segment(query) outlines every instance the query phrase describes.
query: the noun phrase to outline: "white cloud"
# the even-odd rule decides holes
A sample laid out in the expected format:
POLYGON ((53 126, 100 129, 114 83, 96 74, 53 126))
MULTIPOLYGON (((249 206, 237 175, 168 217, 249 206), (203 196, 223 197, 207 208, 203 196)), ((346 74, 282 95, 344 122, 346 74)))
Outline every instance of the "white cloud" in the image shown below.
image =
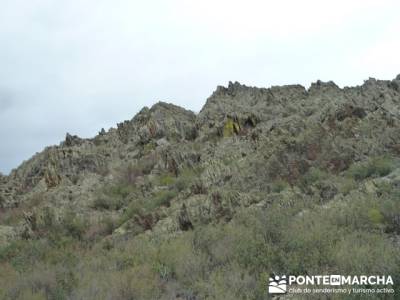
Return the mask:
POLYGON ((130 0, 3 0, 0 16, 0 137, 3 142, 0 148, 0 170, 6 171, 50 143, 58 143, 67 131, 85 136, 95 135, 101 127, 108 127, 124 119, 129 119, 143 106, 159 100, 166 100, 198 111, 215 87, 230 80, 237 80, 247 84, 264 86, 293 83, 309 84, 317 79, 334 80, 341 85, 359 84, 368 76, 387 78, 399 72, 398 14, 400 3, 392 0, 383 1, 361 0, 346 1, 288 0, 275 1, 259 0, 205 0, 201 1, 171 0, 136 1, 130 0))
POLYGON ((399 36, 400 28, 400 21, 393 23, 381 36, 377 37, 373 44, 362 53, 359 57, 354 59, 354 64, 363 72, 367 72, 374 75, 376 77, 382 79, 392 79, 396 74, 400 74, 400 40, 399 36))
POLYGON ((326 32, 356 22, 382 10, 387 11, 390 6, 400 6, 394 1, 379 2, 370 0, 364 1, 359 0, 351 1, 330 1, 308 0, 303 1, 287 0, 276 1, 256 0, 223 0, 215 1, 211 0, 193 1, 179 0, 175 2, 179 8, 174 16, 177 22, 194 26, 205 28, 210 32, 217 32, 232 38, 238 37, 243 38, 249 37, 268 36, 280 39, 285 38, 300 38, 326 32))

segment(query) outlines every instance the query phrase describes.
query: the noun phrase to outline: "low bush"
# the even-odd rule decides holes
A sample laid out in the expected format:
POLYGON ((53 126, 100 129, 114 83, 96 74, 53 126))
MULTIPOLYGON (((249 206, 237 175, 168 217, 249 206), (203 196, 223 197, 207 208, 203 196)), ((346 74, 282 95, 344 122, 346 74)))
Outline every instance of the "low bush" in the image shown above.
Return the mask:
POLYGON ((138 198, 131 201, 121 217, 118 223, 122 224, 136 215, 142 215, 149 214, 153 212, 157 209, 162 206, 169 206, 172 199, 177 196, 177 192, 174 190, 161 190, 156 193, 150 197, 146 198, 138 198))
MULTIPOLYGON (((193 230, 164 234, 157 233, 120 236, 116 235, 102 239, 120 224, 110 217, 103 219, 88 228, 85 219, 68 211, 56 219, 49 209, 48 231, 35 239, 16 241, 0 249, 0 299, 127 299, 246 299, 265 299, 267 277, 272 273, 300 275, 311 274, 373 274, 392 275, 396 286, 400 276, 400 254, 394 238, 400 231, 400 194, 396 182, 383 178, 376 181, 376 192, 364 192, 359 183, 353 180, 349 191, 339 199, 322 205, 311 196, 307 197, 295 196, 288 206, 283 194, 272 195, 277 200, 262 206, 253 206, 239 209, 229 222, 216 221, 208 224, 195 223, 193 230)), ((175 182, 170 186, 159 189, 148 197, 131 197, 132 193, 126 194, 132 199, 124 213, 124 217, 156 215, 157 208, 169 205, 179 192, 175 182)), ((319 182, 328 182, 325 176, 311 170, 309 180, 316 188, 319 182)), ((343 183, 335 176, 331 178, 340 190, 343 183)), ((116 194, 121 195, 121 189, 115 188, 116 194)), ((278 191, 287 186, 278 184, 278 191)), ((192 183, 184 185, 186 189, 192 183)))
POLYGON ((126 167, 122 168, 121 172, 120 170, 120 178, 123 183, 133 185, 131 184, 135 184, 136 181, 139 176, 143 176, 144 172, 142 167, 138 165, 129 164, 126 167))
POLYGON ((152 210, 161 206, 169 206, 172 199, 177 196, 177 191, 163 190, 158 192, 153 196, 153 197, 148 200, 147 199, 148 205, 146 205, 146 210, 152 210))
POLYGON ((96 209, 113 210, 119 210, 125 206, 129 202, 127 198, 132 194, 137 193, 137 188, 133 185, 121 183, 116 183, 107 186, 100 190, 97 194, 91 206, 96 209))
POLYGON ((31 211, 35 207, 39 206, 45 198, 44 193, 40 192, 41 193, 36 193, 32 195, 28 198, 21 204, 16 207, 9 208, 5 209, 6 208, 2 209, 1 202, 1 195, 0 198, 0 224, 11 225, 15 225, 24 217, 24 212, 31 211))
POLYGON ((349 177, 345 178, 338 176, 337 176, 333 178, 333 180, 336 184, 338 187, 339 192, 344 195, 348 195, 351 191, 357 188, 357 183, 353 178, 349 177))
POLYGON ((377 157, 379 158, 374 158, 367 161, 355 164, 350 167, 347 173, 356 180, 361 180, 365 179, 369 177, 380 177, 388 175, 395 167, 393 159, 386 157, 377 157))
POLYGON ((271 191, 275 193, 279 193, 284 190, 290 186, 287 182, 281 179, 277 179, 279 180, 275 180, 271 185, 271 191))
POLYGON ((81 240, 84 234, 88 227, 88 222, 82 217, 80 217, 76 216, 74 212, 70 211, 66 212, 60 224, 62 229, 64 230, 65 234, 77 239, 81 240))
POLYGON ((130 163, 125 166, 121 167, 116 174, 119 181, 124 184, 129 185, 134 185, 139 177, 149 174, 152 170, 157 162, 157 159, 154 153, 150 153, 142 158, 141 160, 134 164, 130 163))
POLYGON ((84 239, 87 241, 94 242, 104 237, 105 236, 110 235, 118 225, 116 219, 108 216, 102 218, 97 222, 93 222, 86 230, 84 235, 84 239))
POLYGON ((198 190, 201 185, 200 176, 202 172, 202 168, 185 168, 179 172, 179 175, 175 182, 175 184, 174 188, 178 191, 182 191, 187 189, 190 188, 193 190, 198 190))
POLYGON ((162 174, 158 179, 158 183, 163 186, 171 186, 175 183, 176 179, 172 174, 162 174))
POLYGON ((317 182, 325 179, 328 178, 329 175, 324 171, 318 168, 312 167, 307 172, 302 178, 301 176, 301 183, 303 186, 307 186, 313 184, 317 182))
POLYGON ((369 220, 374 224, 382 224, 384 220, 384 216, 382 214, 379 209, 375 208, 371 208, 370 210, 369 208, 368 214, 369 220))
POLYGON ((123 199, 119 197, 115 198, 105 195, 98 195, 93 202, 92 207, 96 209, 113 210, 117 210, 121 209, 124 205, 124 203, 123 199))
POLYGON ((400 191, 396 184, 391 185, 385 184, 378 185, 380 197, 376 202, 380 212, 383 216, 385 227, 385 232, 390 233, 400 234, 400 191))
POLYGON ((225 122, 222 131, 222 136, 225 137, 230 137, 234 135, 234 134, 238 134, 240 131, 240 127, 239 123, 235 120, 229 117, 228 117, 225 122))
MULTIPOLYGON (((20 299, 24 296, 44 296, 48 299, 143 299, 174 298, 179 295, 188 299, 262 299, 265 295, 265 284, 270 273, 289 274, 391 274, 395 279, 399 278, 400 255, 388 236, 376 226, 388 223, 389 213, 397 203, 394 198, 396 194, 395 190, 385 189, 385 196, 356 197, 351 194, 342 202, 326 207, 301 204, 283 208, 276 202, 265 208, 242 209, 229 223, 207 224, 176 235, 153 236, 141 235, 127 239, 107 239, 109 247, 95 247, 85 250, 77 238, 64 239, 56 243, 44 240, 22 241, 0 250, 0 267, 7 271, 6 263, 22 271, 25 276, 12 280, 0 274, 0 283, 6 287, 5 295, 10 299, 20 299)), ((146 207, 150 210, 171 200, 174 195, 167 190, 145 200, 155 203, 146 207)), ((75 232, 68 224, 67 237, 75 232)), ((74 218, 70 218, 69 223, 76 224, 74 218)))

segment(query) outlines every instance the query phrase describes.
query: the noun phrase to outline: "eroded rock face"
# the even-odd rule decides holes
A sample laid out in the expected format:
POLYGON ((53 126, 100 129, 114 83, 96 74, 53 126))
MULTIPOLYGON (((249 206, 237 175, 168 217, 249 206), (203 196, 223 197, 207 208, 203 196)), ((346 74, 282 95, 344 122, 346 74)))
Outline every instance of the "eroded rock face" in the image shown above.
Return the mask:
POLYGON ((117 125, 118 129, 117 128, 118 135, 123 143, 136 143, 146 144, 153 140, 158 140, 164 138, 168 140, 179 141, 183 139, 192 140, 196 137, 194 122, 196 117, 194 113, 192 112, 176 106, 172 104, 168 104, 160 101, 151 108, 144 108, 130 121, 126 121, 117 125))
MULTIPOLYGON (((91 219, 106 215, 110 212, 94 209, 92 204, 98 192, 105 186, 119 181, 123 170, 131 172, 125 177, 137 189, 126 197, 130 202, 142 197, 145 201, 169 188, 169 181, 190 179, 190 184, 184 183, 168 204, 148 214, 137 215, 128 222, 159 232, 175 230, 191 230, 198 222, 229 221, 237 208, 264 204, 270 201, 287 201, 291 197, 320 197, 321 201, 333 201, 340 193, 337 186, 329 182, 310 187, 305 196, 293 191, 287 196, 274 194, 274 183, 282 181, 293 187, 316 167, 331 174, 340 174, 345 171, 355 162, 364 160, 369 157, 384 155, 400 157, 400 76, 391 81, 369 79, 361 86, 340 88, 332 82, 316 82, 308 89, 298 85, 264 88, 249 87, 236 82, 216 89, 198 115, 177 106, 161 102, 150 108, 144 108, 132 119, 121 123, 107 131, 103 129, 93 139, 83 139, 69 133, 60 145, 47 148, 22 164, 8 176, 0 175, 0 208, 7 209, 29 203, 40 193, 45 195, 43 203, 59 212, 66 207, 91 219), (163 186, 157 176, 168 175, 163 186), (193 174, 192 170, 196 170, 196 178, 192 180, 193 174)), ((115 214, 121 214, 129 203, 124 203, 115 214)), ((3 227, 3 236, 8 236, 12 229, 3 227)), ((130 228, 127 224, 118 231, 126 233, 130 228)))
POLYGON ((67 132, 65 140, 63 144, 64 146, 69 147, 77 145, 78 146, 82 144, 83 140, 77 136, 75 135, 71 135, 68 133, 67 132))

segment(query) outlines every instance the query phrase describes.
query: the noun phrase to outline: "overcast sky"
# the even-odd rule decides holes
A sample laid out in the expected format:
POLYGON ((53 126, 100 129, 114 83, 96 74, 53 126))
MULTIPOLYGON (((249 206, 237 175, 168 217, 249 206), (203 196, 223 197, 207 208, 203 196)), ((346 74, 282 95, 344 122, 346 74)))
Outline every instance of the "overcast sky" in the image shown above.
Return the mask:
POLYGON ((217 85, 227 85, 228 81, 237 81, 249 85, 264 86, 299 83, 307 87, 315 80, 333 80, 341 86, 362 84, 368 77, 392 80, 400 71, 400 1, 372 1, 366 0, 328 1, 206 0, 197 1, 179 0, 137 1, 133 0, 0 0, 0 171, 6 173, 48 145, 58 144, 68 132, 84 137, 92 137, 103 127, 107 129, 119 122, 131 118, 144 106, 150 106, 160 100, 174 103, 198 112, 217 85))

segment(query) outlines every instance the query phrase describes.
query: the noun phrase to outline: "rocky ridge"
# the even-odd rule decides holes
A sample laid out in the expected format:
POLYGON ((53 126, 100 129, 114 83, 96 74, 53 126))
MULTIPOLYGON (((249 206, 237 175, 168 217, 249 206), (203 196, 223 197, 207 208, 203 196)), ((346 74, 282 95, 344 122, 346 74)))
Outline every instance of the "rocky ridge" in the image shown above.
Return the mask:
MULTIPOLYGON (((299 182, 315 168, 336 176, 344 173, 353 165, 374 157, 391 156, 397 161, 400 155, 400 75, 390 81, 367 79, 362 86, 340 88, 332 82, 315 82, 307 89, 299 85, 264 88, 249 87, 236 82, 224 87, 219 86, 209 98, 199 115, 174 105, 161 102, 150 108, 143 108, 133 119, 120 123, 106 132, 103 128, 95 138, 84 139, 68 134, 60 145, 48 147, 20 165, 7 176, 0 175, 0 209, 6 215, 11 210, 21 210, 19 217, 12 221, 0 222, 0 244, 17 237, 34 237, 38 224, 44 223, 50 211, 56 223, 67 209, 93 223, 106 216, 117 218, 125 213, 136 200, 143 205, 174 189, 167 201, 144 211, 140 209, 121 220, 111 236, 142 233, 163 234, 188 230, 202 223, 229 221, 238 207, 265 206, 277 201, 283 203, 317 197, 323 203, 346 198, 342 182, 326 182, 301 188, 299 182), (123 203, 112 209, 96 206, 99 197, 111 198, 116 196, 104 191, 104 187, 113 186, 122 182, 133 188, 118 195, 123 203), (277 184, 291 187, 277 194, 277 184)), ((374 193, 375 178, 358 187, 354 193, 374 193)), ((392 184, 400 184, 397 168, 387 179, 392 184)))

